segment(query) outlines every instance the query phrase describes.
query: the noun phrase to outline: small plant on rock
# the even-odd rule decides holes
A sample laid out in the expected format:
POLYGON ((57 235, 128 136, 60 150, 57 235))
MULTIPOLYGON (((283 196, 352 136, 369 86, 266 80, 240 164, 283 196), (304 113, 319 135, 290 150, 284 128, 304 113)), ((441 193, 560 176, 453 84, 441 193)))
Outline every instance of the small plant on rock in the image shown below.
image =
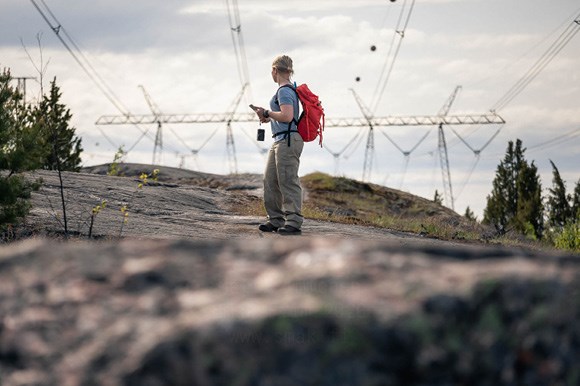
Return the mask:
POLYGON ((124 157, 126 156, 127 152, 125 151, 123 146, 120 146, 115 154, 113 161, 110 165, 109 168, 109 172, 108 170, 107 175, 112 176, 121 176, 123 175, 119 168, 119 164, 124 162, 124 157))
POLYGON ((101 211, 101 210, 105 209, 107 202, 106 200, 103 200, 100 204, 93 207, 91 213, 89 229, 88 238, 90 239, 92 236, 92 232, 95 218, 101 211))
POLYGON ((122 221, 119 233, 119 237, 123 236, 122 235, 123 229, 126 224, 128 224, 129 208, 132 204, 138 191, 142 189, 144 185, 148 185, 150 180, 153 181, 158 181, 159 169, 154 169, 152 173, 148 174, 146 173, 142 173, 139 178, 139 182, 130 198, 128 203, 121 206, 120 210, 122 214, 123 221, 122 221))

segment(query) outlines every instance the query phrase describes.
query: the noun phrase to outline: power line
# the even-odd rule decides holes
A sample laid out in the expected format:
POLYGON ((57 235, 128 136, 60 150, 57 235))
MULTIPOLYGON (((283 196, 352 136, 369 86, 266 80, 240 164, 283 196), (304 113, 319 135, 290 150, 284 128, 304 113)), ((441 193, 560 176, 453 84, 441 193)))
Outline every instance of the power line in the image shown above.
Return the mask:
POLYGON ((460 188, 454 198, 454 200, 456 200, 460 197, 469 181, 479 162, 480 158, 480 154, 478 153, 475 157, 475 158, 469 171, 468 174, 460 188))
MULTIPOLYGON (((570 22, 568 18, 548 33, 542 39, 538 41, 531 47, 515 59, 501 67, 494 69, 493 73, 491 73, 487 76, 479 80, 472 83, 468 83, 468 88, 487 82, 497 76, 497 74, 504 74, 508 68, 512 67, 518 63, 524 58, 528 56, 539 47, 543 45, 547 41, 555 34, 565 25, 570 22)), ((576 13, 580 12, 580 8, 571 13, 571 16, 576 14, 576 13)))
POLYGON ((350 154, 345 154, 344 157, 346 159, 350 158, 358 148, 362 142, 362 140, 364 137, 363 132, 364 134, 365 128, 362 128, 359 132, 348 145, 348 146, 345 147, 345 151, 354 141, 358 136, 358 140, 357 142, 349 153, 350 154))
MULTIPOLYGON (((30 0, 33 5, 47 24, 76 62, 94 84, 122 115, 128 116, 131 114, 128 110, 102 78, 91 64, 80 48, 75 42, 70 34, 66 30, 62 24, 48 6, 44 0, 40 0, 42 7, 34 0, 30 0), (63 34, 66 39, 63 38, 63 34)), ((149 139, 154 140, 151 136, 148 129, 147 131, 136 124, 132 124, 142 133, 140 137, 126 153, 128 154, 139 142, 146 135, 149 139)), ((120 147, 107 136, 103 134, 105 139, 115 147, 120 147)))
MULTIPOLYGON (((410 8, 407 14, 405 22, 402 30, 398 30, 399 24, 398 22, 394 37, 398 35, 399 37, 398 43, 391 61, 389 68, 385 77, 383 81, 382 86, 378 95, 374 100, 374 106, 371 112, 375 113, 379 105, 389 80, 403 40, 415 4, 415 0, 412 0, 410 8)), ((381 79, 384 73, 388 63, 388 58, 390 54, 391 50, 390 48, 386 63, 385 64, 381 73, 381 79)), ((399 23, 401 20, 401 18, 404 12, 406 1, 405 2, 399 18, 399 23)), ((375 95, 376 94, 378 87, 375 91, 375 95)), ((380 85, 380 79, 379 82, 380 85)))
POLYGON ((385 58, 385 62, 382 69, 374 91, 371 100, 371 105, 374 105, 375 100, 379 91, 380 85, 382 84, 386 69, 387 69, 396 37, 401 35, 397 34, 405 10, 406 0, 405 0, 401 8, 396 26, 390 42, 389 49, 385 58))
POLYGON ((541 150, 555 146, 567 141, 580 135, 580 128, 573 130, 556 137, 550 140, 542 142, 533 146, 527 147, 527 150, 531 150, 535 151, 537 150, 541 150))
MULTIPOLYGON (((347 143, 340 151, 336 152, 329 148, 327 144, 323 144, 323 146, 333 157, 335 161, 335 175, 339 174, 338 173, 339 167, 339 160, 340 156, 344 154, 349 147, 351 147, 356 140, 362 133, 365 129, 363 128, 350 140, 347 143)), ((348 159, 348 156, 345 155, 343 158, 348 159)), ((360 140, 359 143, 360 145, 360 140)))
POLYGON ((402 175, 401 180, 399 185, 399 189, 402 189, 408 166, 410 158, 410 156, 417 148, 426 138, 430 133, 428 130, 420 139, 410 150, 406 151, 401 148, 392 138, 383 131, 381 131, 384 136, 402 153, 404 157, 404 161, 402 169, 402 175))
MULTIPOLYGON (((92 72, 91 74, 96 78, 107 92, 122 108, 126 110, 126 113, 129 113, 127 108, 123 104, 111 88, 107 84, 105 81, 95 69, 71 36, 56 17, 45 2, 44 0, 40 0, 50 15, 56 23, 58 23, 59 32, 61 31, 67 38, 71 45, 75 48, 77 53, 84 59, 84 62, 92 72)), ((124 111, 118 108, 120 112, 124 111)))
MULTIPOLYGON (((528 70, 492 107, 491 111, 497 111, 504 108, 526 88, 563 49, 579 31, 580 19, 580 14, 576 9, 574 18, 543 54, 528 70)), ((473 164, 469 172, 456 197, 460 196, 471 177, 480 159, 481 152, 488 146, 499 133, 503 127, 502 124, 489 140, 479 149, 475 149, 462 137, 452 128, 452 132, 474 153, 475 159, 473 164)), ((580 133, 580 129, 576 130, 532 147, 528 149, 538 149, 557 145, 580 133)))
POLYGON ((55 26, 46 14, 34 0, 30 0, 39 13, 66 49, 71 55, 77 63, 103 94, 122 114, 128 114, 127 110, 117 98, 113 94, 108 91, 108 87, 98 80, 99 78, 93 72, 89 71, 89 67, 92 68, 88 62, 85 64, 74 51, 69 44, 73 45, 78 51, 78 46, 71 41, 69 36, 64 28, 52 12, 45 2, 41 0, 42 4, 48 13, 56 24, 55 26), (60 33, 61 31, 69 40, 68 44, 63 38, 60 33))
POLYGON ((379 91, 380 85, 381 85, 387 68, 391 57, 392 50, 394 46, 396 37, 398 36, 397 31, 399 27, 400 22, 401 22, 405 7, 405 3, 403 3, 396 26, 393 33, 387 54, 385 58, 385 61, 381 70, 381 72, 371 99, 371 105, 374 105, 374 102, 379 91))
POLYGON ((242 30, 241 19, 237 0, 232 0, 232 4, 230 6, 230 0, 225 0, 227 9, 230 31, 235 54, 239 78, 242 86, 248 87, 248 93, 251 95, 249 87, 250 79, 246 53, 242 30))
POLYGON ((488 147, 489 145, 495 138, 500 132, 504 126, 504 124, 502 124, 484 145, 478 149, 474 149, 471 145, 452 128, 451 129, 454 134, 472 151, 475 157, 474 161, 467 176, 462 184, 460 189, 454 199, 458 199, 462 193, 464 189, 470 180, 472 176, 474 171, 480 160, 481 153, 484 149, 488 147))
POLYGON ((501 125, 498 129, 483 146, 479 149, 475 149, 461 136, 452 128, 451 129, 454 134, 476 155, 479 155, 493 140, 499 133, 503 127, 503 125, 501 125))
POLYGON ((139 137, 133 144, 125 153, 127 154, 133 150, 140 142, 149 132, 149 129, 144 130, 146 131, 142 131, 142 133, 139 137))
POLYGON ((544 53, 526 72, 491 108, 492 111, 497 111, 505 107, 527 87, 541 72, 562 50, 580 30, 580 12, 574 18, 544 53))

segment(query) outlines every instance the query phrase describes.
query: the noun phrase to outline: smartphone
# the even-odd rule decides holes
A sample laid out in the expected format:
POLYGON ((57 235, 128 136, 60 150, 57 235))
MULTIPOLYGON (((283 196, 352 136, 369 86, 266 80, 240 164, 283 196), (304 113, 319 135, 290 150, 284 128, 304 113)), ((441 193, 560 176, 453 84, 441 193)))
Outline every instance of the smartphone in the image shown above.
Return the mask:
POLYGON ((249 107, 253 110, 255 111, 259 108, 257 107, 252 104, 249 105, 249 107))

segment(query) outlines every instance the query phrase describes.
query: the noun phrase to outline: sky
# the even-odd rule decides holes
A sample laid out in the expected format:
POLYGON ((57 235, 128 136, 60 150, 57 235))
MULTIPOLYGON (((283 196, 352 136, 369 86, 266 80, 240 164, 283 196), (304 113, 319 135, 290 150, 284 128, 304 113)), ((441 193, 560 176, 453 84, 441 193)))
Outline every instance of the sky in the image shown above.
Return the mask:
MULTIPOLYGON (((46 23, 31 1, 0 0, 0 68, 9 68, 14 77, 34 77, 27 81, 27 99, 33 103, 54 78, 72 115, 71 124, 82 139, 84 166, 110 163, 120 146, 128 151, 126 162, 152 163, 156 125, 94 125, 101 115, 119 115, 121 110, 134 114, 150 114, 141 85, 163 114, 225 113, 231 111, 245 80, 250 84, 235 111, 250 112, 247 104, 266 106, 277 88, 270 75, 272 59, 283 53, 293 58, 296 83, 306 83, 321 99, 327 118, 362 117, 353 90, 376 117, 406 115, 437 115, 457 87, 461 85, 448 114, 484 114, 495 108, 506 124, 444 126, 455 208, 462 215, 468 205, 481 220, 497 167, 510 141, 522 139, 527 160, 537 165, 545 193, 552 184, 551 160, 557 166, 570 192, 580 177, 580 41, 578 18, 580 6, 577 0, 415 0, 331 0, 274 2, 259 0, 202 0, 162 2, 156 1, 98 0, 87 2, 43 0, 61 25, 60 37, 70 36, 76 45, 71 47, 100 86, 91 80, 46 23), (545 63, 541 72, 506 104, 498 103, 537 63, 545 63), (541 62, 554 43, 562 42, 563 33, 571 38, 548 63, 541 62), (117 108, 98 87, 107 88, 117 101, 117 108), (237 2, 241 34, 232 31, 231 25, 237 26, 235 6, 237 2), (240 36, 245 56, 240 54, 240 36)), ((370 128, 325 128, 323 148, 308 142, 301 159, 300 176, 316 171, 362 180, 365 154, 373 157, 369 181, 432 199, 435 191, 444 192, 438 149, 437 126, 374 127, 374 153, 365 151, 370 128)), ((225 124, 164 124, 161 164, 223 175, 233 170, 227 153, 225 124)), ((260 144, 254 140, 259 121, 232 124, 238 172, 262 173, 271 138, 260 144)))

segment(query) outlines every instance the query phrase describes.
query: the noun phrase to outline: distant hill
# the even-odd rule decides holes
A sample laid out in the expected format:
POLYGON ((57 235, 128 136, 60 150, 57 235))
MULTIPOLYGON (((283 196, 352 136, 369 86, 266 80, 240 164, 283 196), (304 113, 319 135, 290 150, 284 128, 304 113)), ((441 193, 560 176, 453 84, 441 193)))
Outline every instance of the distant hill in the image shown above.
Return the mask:
POLYGON ((301 180, 307 193, 306 199, 307 207, 314 212, 319 212, 317 218, 326 218, 332 221, 372 225, 449 239, 482 239, 492 232, 474 221, 469 220, 450 209, 429 200, 398 190, 370 183, 361 182, 343 177, 334 177, 321 173, 314 173, 306 176, 301 180))

